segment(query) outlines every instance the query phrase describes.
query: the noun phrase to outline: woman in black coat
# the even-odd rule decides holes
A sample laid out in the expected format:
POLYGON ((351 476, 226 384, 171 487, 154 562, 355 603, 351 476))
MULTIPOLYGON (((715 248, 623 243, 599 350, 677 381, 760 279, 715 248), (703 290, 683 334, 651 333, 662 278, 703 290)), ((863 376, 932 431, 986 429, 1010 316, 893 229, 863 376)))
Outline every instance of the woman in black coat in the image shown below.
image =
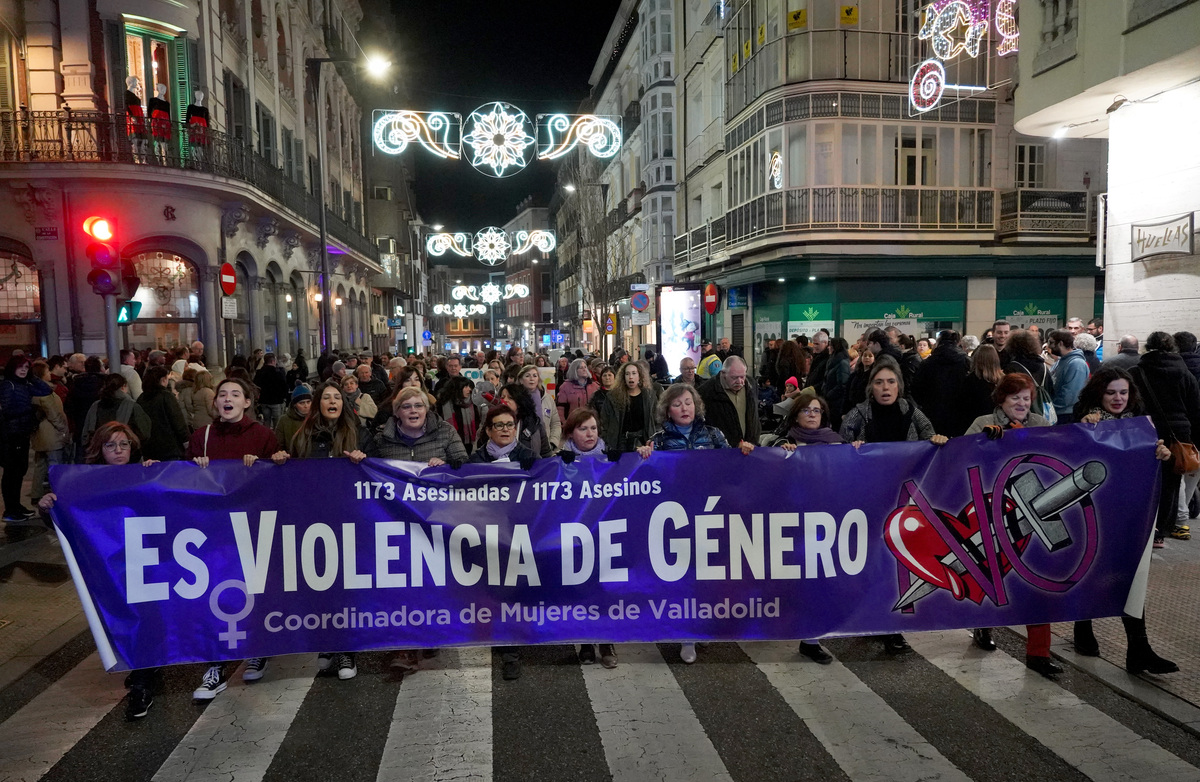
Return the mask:
POLYGON ((19 522, 31 518, 35 512, 22 506, 20 500, 22 483, 28 468, 31 437, 39 425, 34 410, 33 397, 53 393, 49 385, 37 378, 30 376, 31 360, 23 355, 13 355, 4 369, 4 379, 0 384, 0 464, 3 468, 3 475, 0 479, 0 492, 4 499, 4 522, 19 522))
POLYGON ((939 335, 935 348, 928 358, 918 364, 913 374, 913 382, 910 391, 912 397, 929 419, 937 433, 950 437, 961 436, 975 416, 968 416, 963 404, 963 389, 969 370, 969 359, 959 346, 961 335, 954 330, 944 330, 939 335))
MULTIPOLYGON (((1159 437, 1169 445, 1174 442, 1195 443, 1195 434, 1200 434, 1200 385, 1178 353, 1173 337, 1165 332, 1156 331, 1148 337, 1145 344, 1146 352, 1131 373, 1138 386, 1159 437)), ((1186 540, 1190 538, 1190 531, 1176 528, 1181 476, 1174 471, 1174 460, 1163 462, 1161 492, 1156 528, 1155 545, 1162 548, 1165 536, 1186 540)))
POLYGON ((167 367, 159 365, 148 369, 144 378, 142 394, 136 402, 145 412, 150 421, 150 433, 143 442, 143 453, 145 458, 161 461, 182 460, 190 434, 180 406, 174 394, 167 386, 169 371, 167 367))

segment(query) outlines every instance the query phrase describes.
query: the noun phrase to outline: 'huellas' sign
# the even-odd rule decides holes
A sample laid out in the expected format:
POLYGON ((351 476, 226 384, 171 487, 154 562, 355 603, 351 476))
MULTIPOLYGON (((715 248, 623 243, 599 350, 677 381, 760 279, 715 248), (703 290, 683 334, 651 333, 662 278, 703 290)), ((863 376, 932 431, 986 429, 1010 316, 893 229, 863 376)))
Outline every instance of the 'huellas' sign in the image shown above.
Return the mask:
POLYGON ((1162 254, 1193 254, 1194 235, 1193 212, 1187 215, 1164 222, 1142 225, 1135 224, 1131 226, 1132 260, 1136 261, 1162 254))

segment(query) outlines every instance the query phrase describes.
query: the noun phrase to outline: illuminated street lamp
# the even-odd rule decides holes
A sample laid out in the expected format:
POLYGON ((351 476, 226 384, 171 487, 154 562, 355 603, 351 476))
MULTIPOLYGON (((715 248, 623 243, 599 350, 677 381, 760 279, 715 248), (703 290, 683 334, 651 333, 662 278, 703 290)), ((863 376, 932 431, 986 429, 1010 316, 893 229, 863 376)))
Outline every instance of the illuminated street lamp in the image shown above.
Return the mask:
MULTIPOLYGON (((323 78, 323 65, 328 62, 343 62, 356 63, 360 62, 357 58, 343 57, 313 57, 305 59, 305 65, 316 86, 318 143, 316 152, 319 180, 316 188, 318 196, 321 291, 313 297, 320 305, 322 353, 331 349, 331 330, 332 312, 330 308, 331 278, 327 244, 328 238, 325 197, 326 175, 325 146, 325 86, 323 78)), ((360 65, 372 78, 379 79, 390 70, 391 63, 381 56, 373 55, 360 65)))

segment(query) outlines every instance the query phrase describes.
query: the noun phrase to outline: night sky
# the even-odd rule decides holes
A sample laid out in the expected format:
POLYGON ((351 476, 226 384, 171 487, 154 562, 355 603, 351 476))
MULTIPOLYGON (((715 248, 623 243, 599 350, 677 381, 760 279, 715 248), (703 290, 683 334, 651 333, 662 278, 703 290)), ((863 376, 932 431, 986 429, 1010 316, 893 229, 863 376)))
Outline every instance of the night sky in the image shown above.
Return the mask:
MULTIPOLYGON (((441 0, 432 3, 392 0, 399 27, 400 52, 396 58, 412 105, 397 108, 455 111, 465 116, 486 102, 502 99, 519 107, 533 120, 537 113, 576 113, 579 103, 589 95, 588 79, 619 6, 619 0, 530 0, 502 3, 473 0, 441 0)), ((410 152, 416 163, 416 209, 428 225, 443 223, 446 231, 463 230, 471 232, 489 225, 500 226, 515 216, 517 204, 532 194, 535 206, 547 206, 554 191, 554 164, 534 161, 518 174, 500 180, 474 170, 467 160, 446 161, 419 149, 410 152)))

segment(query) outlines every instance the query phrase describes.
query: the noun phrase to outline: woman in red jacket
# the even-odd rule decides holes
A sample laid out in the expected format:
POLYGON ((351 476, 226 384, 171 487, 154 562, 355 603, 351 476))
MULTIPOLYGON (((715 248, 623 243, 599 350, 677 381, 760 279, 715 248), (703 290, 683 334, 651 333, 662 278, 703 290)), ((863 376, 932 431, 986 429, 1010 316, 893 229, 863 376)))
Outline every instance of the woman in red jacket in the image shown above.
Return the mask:
MULTIPOLYGON (((260 458, 269 460, 278 449, 278 442, 272 430, 246 415, 254 404, 254 394, 248 383, 238 378, 226 378, 217 387, 213 405, 215 413, 213 423, 196 430, 189 441, 185 456, 204 469, 212 459, 241 459, 247 468, 260 458)), ((213 663, 206 671, 199 686, 192 695, 197 700, 211 700, 226 688, 228 676, 226 663, 213 663)), ((256 681, 262 678, 268 658, 252 658, 247 660, 243 676, 244 681, 256 681)))

